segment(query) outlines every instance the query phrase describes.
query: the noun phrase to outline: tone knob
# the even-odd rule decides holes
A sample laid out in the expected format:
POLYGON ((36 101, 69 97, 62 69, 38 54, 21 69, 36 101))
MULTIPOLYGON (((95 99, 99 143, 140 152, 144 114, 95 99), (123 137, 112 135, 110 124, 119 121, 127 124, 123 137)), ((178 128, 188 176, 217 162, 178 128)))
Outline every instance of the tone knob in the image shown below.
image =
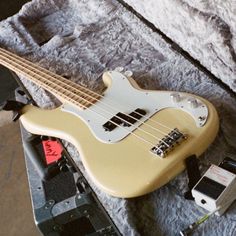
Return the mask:
POLYGON ((190 108, 197 108, 198 107, 198 103, 196 99, 194 98, 189 98, 188 101, 190 108))
POLYGON ((179 93, 173 93, 170 95, 173 102, 176 103, 180 102, 181 98, 179 93))
POLYGON ((132 77, 133 73, 134 72, 127 70, 129 71, 126 71, 124 72, 125 76, 130 77, 132 77))
POLYGON ((115 71, 122 72, 124 71, 124 67, 117 67, 116 66, 115 71))

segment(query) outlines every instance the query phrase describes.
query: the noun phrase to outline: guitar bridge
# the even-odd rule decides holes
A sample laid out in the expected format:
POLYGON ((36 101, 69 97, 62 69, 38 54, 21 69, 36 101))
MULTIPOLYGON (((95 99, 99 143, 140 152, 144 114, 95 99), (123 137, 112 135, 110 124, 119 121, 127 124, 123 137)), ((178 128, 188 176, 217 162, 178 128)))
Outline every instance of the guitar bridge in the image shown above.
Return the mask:
POLYGON ((164 158, 168 152, 172 151, 176 145, 180 144, 180 143, 186 139, 187 139, 187 135, 186 135, 182 133, 176 128, 175 128, 163 138, 162 138, 156 146, 152 147, 150 151, 156 155, 161 157, 164 158))

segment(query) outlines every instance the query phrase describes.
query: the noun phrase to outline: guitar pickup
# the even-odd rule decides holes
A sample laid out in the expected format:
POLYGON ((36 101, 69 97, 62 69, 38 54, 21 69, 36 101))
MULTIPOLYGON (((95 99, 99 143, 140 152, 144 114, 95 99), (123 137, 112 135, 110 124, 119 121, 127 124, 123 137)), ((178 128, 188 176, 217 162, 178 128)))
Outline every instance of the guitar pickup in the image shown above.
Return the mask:
POLYGON ((142 109, 139 108, 129 114, 128 115, 120 112, 118 113, 114 116, 107 122, 104 124, 103 125, 103 129, 104 127, 105 131, 111 132, 113 130, 118 126, 129 127, 134 124, 139 120, 145 115, 146 115, 146 111, 142 109))

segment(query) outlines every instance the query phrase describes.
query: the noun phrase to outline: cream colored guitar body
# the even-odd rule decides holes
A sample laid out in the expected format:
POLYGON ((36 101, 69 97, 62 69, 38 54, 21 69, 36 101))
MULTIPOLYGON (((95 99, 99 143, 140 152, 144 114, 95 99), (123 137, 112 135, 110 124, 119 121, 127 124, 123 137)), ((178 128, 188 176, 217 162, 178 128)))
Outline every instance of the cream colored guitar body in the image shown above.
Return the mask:
MULTIPOLYGON (((22 115, 20 119, 24 127, 30 132, 36 134, 52 136, 64 139, 74 144, 80 153, 82 161, 89 175, 96 185, 107 193, 114 196, 127 198, 139 196, 155 190, 165 184, 173 178, 185 168, 184 159, 193 154, 198 156, 204 152, 214 139, 218 130, 218 117, 215 109, 208 101, 196 96, 184 93, 174 94, 170 92, 154 91, 144 91, 139 88, 133 79, 124 77, 120 80, 108 72, 104 74, 104 81, 108 88, 104 94, 104 98, 87 109, 81 109, 67 102, 57 109, 51 110, 44 110, 28 105, 23 108, 22 115), (104 121, 108 120, 117 112, 112 113, 111 108, 108 114, 100 118, 95 112, 99 112, 96 107, 100 102, 107 102, 112 100, 119 104, 119 94, 122 102, 126 96, 127 106, 131 112, 137 108, 141 108, 147 111, 146 118, 141 118, 142 124, 138 123, 130 127, 116 127, 112 136, 113 131, 105 132, 102 128, 104 121), (152 152, 153 145, 148 142, 142 141, 139 137, 151 142, 150 134, 161 139, 166 135, 162 133, 166 133, 175 128, 187 135, 187 139, 183 141, 169 152, 163 157, 161 157, 152 152), (156 105, 143 103, 144 94, 150 95, 151 99, 156 105), (132 101, 132 93, 135 93, 135 101, 132 101), (160 130, 160 133, 156 134, 156 130, 160 130), (137 107, 139 103, 143 106, 137 107), (157 125, 160 123, 165 126, 157 125), (205 117, 201 116, 205 113, 205 117), (169 131, 166 127, 170 127, 169 131)), ((120 110, 120 112, 128 112, 128 110, 124 111, 120 110)), ((154 143, 158 144, 158 138, 154 143)))

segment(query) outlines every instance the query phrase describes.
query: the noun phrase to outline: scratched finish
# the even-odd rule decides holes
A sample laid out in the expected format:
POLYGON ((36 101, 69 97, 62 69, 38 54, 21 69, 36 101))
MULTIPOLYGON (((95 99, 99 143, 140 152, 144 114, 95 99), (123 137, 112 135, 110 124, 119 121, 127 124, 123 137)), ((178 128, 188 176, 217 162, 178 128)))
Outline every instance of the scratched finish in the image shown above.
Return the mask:
POLYGON ((40 235, 37 230, 33 220, 32 210, 31 205, 25 166, 20 136, 19 123, 13 123, 8 125, 7 125, 0 128, 0 140, 1 138, 0 147, 0 236, 14 236, 18 235, 31 236, 35 236, 40 235))

